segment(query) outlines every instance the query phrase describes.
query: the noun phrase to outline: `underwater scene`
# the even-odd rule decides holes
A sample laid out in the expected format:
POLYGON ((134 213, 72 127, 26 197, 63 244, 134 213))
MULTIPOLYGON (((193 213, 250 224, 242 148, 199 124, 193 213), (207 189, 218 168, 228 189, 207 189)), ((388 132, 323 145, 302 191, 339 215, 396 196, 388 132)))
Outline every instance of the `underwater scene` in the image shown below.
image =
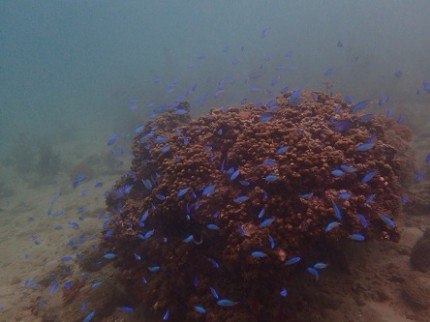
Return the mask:
POLYGON ((215 1, 195 0, 88 0, 1 0, 0 11, 0 322, 20 321, 43 322, 279 322, 430 322, 430 1, 256 0, 215 1))

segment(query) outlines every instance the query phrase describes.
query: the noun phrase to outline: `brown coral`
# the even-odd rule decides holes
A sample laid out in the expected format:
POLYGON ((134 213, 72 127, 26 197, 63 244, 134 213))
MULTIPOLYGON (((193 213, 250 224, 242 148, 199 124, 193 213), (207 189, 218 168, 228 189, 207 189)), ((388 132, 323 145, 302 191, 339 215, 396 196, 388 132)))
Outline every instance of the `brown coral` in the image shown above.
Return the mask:
POLYGON ((210 114, 192 120, 189 116, 189 106, 184 103, 149 122, 135 140, 132 169, 117 184, 107 199, 108 206, 117 216, 111 223, 102 248, 117 255, 116 263, 129 287, 154 313, 153 320, 159 320, 167 309, 170 313, 170 320, 181 321, 279 321, 285 309, 284 299, 279 293, 293 275, 320 260, 321 244, 345 240, 358 233, 366 239, 382 239, 396 241, 400 238, 397 228, 381 218, 395 218, 400 210, 400 193, 399 174, 405 161, 398 158, 398 150, 405 152, 408 131, 402 126, 377 115, 370 119, 361 117, 361 113, 351 113, 351 107, 339 98, 316 92, 288 92, 266 106, 249 105, 211 110, 210 114), (221 307, 209 290, 212 286, 222 298, 231 299, 239 304, 232 307, 221 307), (355 168, 337 176, 331 172, 346 165, 355 168), (285 260, 300 255, 301 261, 293 265, 285 265, 285 260), (193 309, 198 304, 208 311, 204 316, 193 309), (341 224, 327 232, 326 226, 335 220, 341 224), (368 181, 361 179, 371 170, 376 174, 368 181), (256 250, 265 252, 265 257, 251 256, 256 250), (356 147, 368 142, 369 148, 359 151, 356 147), (388 138, 386 127, 401 129, 397 131, 391 130, 388 138), (336 205, 342 214, 334 213, 336 205), (350 194, 347 198, 339 193, 350 194))

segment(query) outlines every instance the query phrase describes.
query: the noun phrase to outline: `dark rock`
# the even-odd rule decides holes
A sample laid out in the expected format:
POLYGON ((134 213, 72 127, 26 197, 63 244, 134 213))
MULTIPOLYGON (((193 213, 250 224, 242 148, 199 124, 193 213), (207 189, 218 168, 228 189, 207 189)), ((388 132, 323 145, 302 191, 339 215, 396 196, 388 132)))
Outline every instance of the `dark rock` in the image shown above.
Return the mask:
POLYGON ((430 229, 427 229, 424 234, 423 237, 418 240, 412 249, 410 257, 410 262, 413 268, 420 271, 425 272, 429 270, 430 266, 430 229))

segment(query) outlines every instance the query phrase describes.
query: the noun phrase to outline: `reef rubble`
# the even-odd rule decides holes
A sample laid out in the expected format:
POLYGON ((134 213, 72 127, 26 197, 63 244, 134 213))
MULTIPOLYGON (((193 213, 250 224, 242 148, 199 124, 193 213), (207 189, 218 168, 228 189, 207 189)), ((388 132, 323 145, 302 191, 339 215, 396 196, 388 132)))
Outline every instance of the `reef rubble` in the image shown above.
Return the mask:
POLYGON ((284 321, 288 298, 288 286, 294 277, 306 272, 309 279, 317 280, 327 265, 331 265, 330 249, 345 241, 387 240, 397 242, 401 236, 394 220, 401 211, 402 184, 408 181, 410 131, 404 126, 381 115, 363 113, 362 106, 348 104, 339 97, 311 91, 290 91, 262 106, 250 104, 214 109, 205 115, 192 119, 188 103, 182 103, 148 122, 134 141, 132 166, 107 196, 107 204, 114 217, 104 231, 101 247, 112 259, 127 287, 143 304, 153 321, 224 321, 228 322, 251 321, 284 321))

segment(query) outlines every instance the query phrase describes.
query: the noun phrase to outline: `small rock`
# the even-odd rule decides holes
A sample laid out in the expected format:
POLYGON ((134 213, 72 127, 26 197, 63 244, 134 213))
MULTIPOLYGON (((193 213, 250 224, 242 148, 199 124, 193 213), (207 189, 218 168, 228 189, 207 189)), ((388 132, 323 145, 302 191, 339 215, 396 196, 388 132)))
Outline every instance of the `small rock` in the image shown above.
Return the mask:
POLYGON ((424 233, 423 237, 418 240, 412 249, 410 257, 410 262, 413 268, 420 271, 425 272, 430 269, 430 229, 427 229, 424 233))
POLYGON ((417 276, 412 274, 406 281, 402 287, 402 294, 407 303, 413 307, 421 309, 425 309, 430 307, 430 279, 426 277, 417 276))

